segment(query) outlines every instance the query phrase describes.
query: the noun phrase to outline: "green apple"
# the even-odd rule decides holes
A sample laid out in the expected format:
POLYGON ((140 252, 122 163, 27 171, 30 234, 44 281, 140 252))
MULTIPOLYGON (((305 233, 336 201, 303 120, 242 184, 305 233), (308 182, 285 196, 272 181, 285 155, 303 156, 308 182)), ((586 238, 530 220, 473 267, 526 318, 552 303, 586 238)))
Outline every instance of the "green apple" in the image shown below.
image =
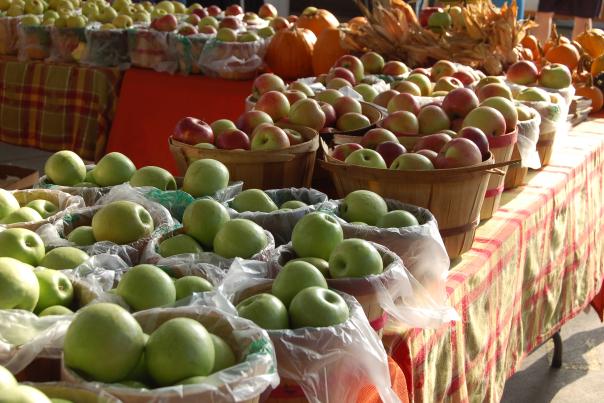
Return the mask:
POLYGON ((217 19, 211 16, 207 16, 202 18, 198 24, 198 27, 209 26, 211 26, 218 30, 219 24, 217 20, 217 19))
POLYGON ((204 383, 208 380, 206 376, 195 376, 193 377, 187 378, 178 382, 178 384, 183 385, 191 385, 204 383))
POLYGON ((248 259, 258 253, 268 245, 268 239, 262 227, 252 221, 245 219, 233 219, 223 224, 216 235, 213 246, 214 252, 223 257, 228 258, 232 258, 239 257, 244 259, 248 259))
POLYGON ((237 35, 237 41, 240 42, 254 42, 258 40, 259 40, 259 35, 251 31, 247 31, 237 35))
POLYGON ((142 264, 131 268, 125 273, 119 283, 116 291, 126 302, 130 306, 136 311, 144 310, 171 304, 175 302, 176 298, 176 293, 174 284, 171 278, 162 270, 155 266, 147 264, 142 264))
POLYGON ((45 248, 42 240, 39 235, 34 232, 27 229, 17 228, 11 228, 0 233, 0 257, 11 257, 32 266, 38 266, 45 253, 45 248))
POLYGON ((293 328, 309 327, 324 327, 336 325, 345 322, 349 317, 349 310, 347 305, 343 298, 338 294, 331 290, 319 287, 308 287, 297 294, 291 302, 289 311, 291 322, 293 328))
POLYGON ((274 29, 272 27, 268 26, 262 28, 257 31, 258 36, 265 39, 265 38, 269 38, 273 36, 275 33, 274 29))
POLYGON ((361 83, 352 88, 360 94, 365 102, 373 102, 373 101, 378 94, 378 92, 375 88, 370 85, 365 83, 361 83))
POLYGON ((93 217, 92 222, 92 226, 94 237, 97 241, 110 241, 120 245, 127 244, 148 236, 153 232, 154 228, 153 219, 147 210, 139 204, 129 201, 116 201, 103 206, 93 217))
POLYGON ((277 205, 274 202, 265 192, 259 189, 247 189, 235 196, 230 206, 239 212, 264 212, 269 213, 278 209, 277 205))
POLYGON ((72 186, 84 180, 86 173, 86 168, 84 163, 80 157, 76 153, 66 150, 57 152, 48 158, 45 164, 44 169, 46 175, 55 185, 72 186))
POLYGON ((0 366, 0 390, 7 388, 16 386, 17 382, 12 373, 2 366, 0 366))
POLYGON ((237 360, 235 355, 233 351, 226 341, 219 336, 214 334, 210 334, 214 347, 215 355, 214 365, 211 373, 217 372, 223 369, 228 368, 236 364, 237 360))
POLYGON ((72 230, 67 236, 67 240, 74 243, 79 246, 88 246, 97 242, 94 236, 93 230, 91 226, 81 226, 72 230))
POLYGON ((49 10, 51 9, 44 11, 43 18, 45 20, 51 19, 55 20, 59 18, 60 18, 60 16, 58 12, 54 10, 49 10))
POLYGON ((295 262, 288 262, 278 274, 273 283, 271 293, 281 300, 286 307, 289 307, 292 299, 302 290, 308 287, 316 286, 324 288, 327 288, 327 283, 324 276, 316 267, 309 263, 301 261, 295 262))
POLYGON ((11 5, 6 12, 6 16, 11 17, 16 17, 24 14, 24 8, 20 6, 12 5, 11 5))
POLYGON ((247 298, 239 303, 236 308, 239 316, 252 321, 262 328, 276 330, 289 328, 289 319, 287 309, 283 303, 276 296, 266 293, 261 293, 247 298))
POLYGON ((214 288, 210 282, 203 278, 195 276, 185 276, 178 279, 174 282, 174 286, 176 291, 176 300, 178 300, 189 297, 194 293, 200 293, 205 292, 212 291, 214 288))
POLYGON ((217 33, 215 37, 217 41, 226 42, 236 42, 237 40, 237 34, 235 30, 228 28, 220 28, 217 33))
POLYGON ((52 215, 56 214, 58 211, 58 207, 53 203, 47 200, 41 199, 37 199, 30 202, 25 206, 36 210, 40 214, 43 219, 47 218, 52 215))
POLYGON ((339 207, 339 215, 348 222, 353 222, 357 221, 364 222, 369 225, 376 225, 379 218, 386 214, 388 210, 386 203, 381 196, 373 192, 366 190, 358 190, 350 193, 344 198, 339 207))
POLYGON ((126 29, 132 27, 133 23, 134 23, 132 17, 128 15, 123 14, 119 14, 112 22, 112 24, 117 28, 122 29, 126 29))
POLYGON ((382 156, 374 150, 368 149, 359 149, 354 151, 345 159, 345 163, 351 165, 355 165, 372 168, 385 169, 387 168, 386 164, 382 156))
POLYGON ((85 307, 76 314, 65 335, 63 354, 63 362, 67 367, 78 371, 94 380, 102 382, 116 382, 124 379, 136 366, 145 348, 145 341, 143 332, 140 326, 133 316, 124 309, 117 305, 109 303, 97 303, 85 307))
POLYGON ((305 207, 309 206, 307 204, 301 201, 297 200, 291 200, 284 202, 280 207, 280 209, 295 209, 305 207))
POLYGON ((387 213, 378 219, 376 226, 383 228, 399 228, 413 226, 418 226, 419 222, 415 216, 409 212, 404 210, 394 210, 387 213))
POLYGON ((85 28, 86 26, 87 20, 85 16, 79 15, 72 15, 68 17, 66 22, 67 28, 85 28))
POLYGON ((332 278, 336 278, 365 277, 365 276, 379 274, 383 272, 383 263, 381 255, 371 243, 361 239, 350 238, 343 241, 335 248, 329 259, 329 270, 332 278))
POLYGON ((303 258, 298 258, 290 260, 288 263, 295 262, 300 262, 298 261, 306 262, 311 264, 319 270, 323 275, 326 279, 329 275, 329 266, 328 261, 320 258, 312 257, 305 257, 303 258))
POLYGON ((138 11, 134 13, 132 17, 134 22, 149 24, 151 21, 151 16, 148 12, 144 11, 138 11))
POLYGON ((43 393, 37 389, 33 387, 25 385, 19 385, 9 388, 3 389, 0 395, 0 403, 51 403, 51 400, 43 393))
POLYGON ((32 311, 35 307, 39 297, 39 287, 38 282, 31 266, 9 257, 0 257, 0 291, 0 309, 22 309, 32 311))
POLYGON ((314 257, 328 260, 332 251, 343 239, 343 232, 341 227, 337 220, 333 217, 324 213, 319 212, 315 212, 305 216, 296 223, 292 233, 292 245, 294 250, 299 257, 314 257))
POLYGON ((214 366, 215 358, 214 346, 210 334, 201 323, 189 318, 175 318, 165 322, 152 333, 147 343, 145 354, 148 371, 157 384, 164 386, 171 385, 183 379, 195 376, 206 376, 210 374, 214 366))
POLYGON ((40 18, 38 16, 29 14, 22 17, 20 21, 20 25, 23 26, 39 26, 41 22, 40 18))
POLYGON ((226 166, 217 160, 209 159, 202 159, 193 162, 188 168, 184 176, 182 189, 194 197, 211 196, 220 190, 228 187, 229 177, 229 172, 226 166))
POLYGON ((59 271, 40 267, 33 272, 37 278, 39 286, 39 298, 34 311, 38 313, 49 307, 58 305, 67 307, 73 302, 73 287, 71 282, 66 275, 59 271))
POLYGON ((54 305, 56 306, 51 306, 45 309, 39 313, 39 317, 58 315, 73 315, 74 313, 73 311, 66 307, 58 305, 54 305))
POLYGON ((154 6, 158 9, 164 10, 168 13, 170 14, 174 14, 175 13, 175 9, 174 4, 170 1, 165 0, 160 2, 154 6))
POLYGON ((210 125, 215 136, 216 137, 220 136, 220 134, 233 130, 237 129, 236 125, 230 120, 226 119, 220 119, 215 121, 210 125))
POLYGON ((118 15, 117 11, 111 7, 107 6, 100 8, 98 13, 96 17, 98 22, 105 23, 111 23, 118 15))
POLYGON ((146 166, 137 170, 130 179, 130 185, 134 187, 152 186, 164 191, 177 190, 176 182, 171 173, 164 169, 156 166, 146 166))
POLYGON ((195 254, 204 252, 202 248, 194 238, 188 235, 184 234, 180 234, 166 239, 159 244, 159 254, 163 257, 168 257, 181 254, 188 254, 192 253, 195 254))
POLYGON ((89 259, 89 255, 85 252, 75 247, 58 247, 48 252, 41 261, 39 265, 49 269, 58 270, 74 269, 75 268, 89 259))
POLYGON ((1 220, 13 212, 19 209, 20 207, 19 203, 13 195, 13 194, 8 191, 4 189, 0 188, 0 220, 1 220))
POLYGON ((136 167, 128 157, 118 152, 111 152, 103 157, 94 168, 93 175, 94 181, 101 186, 112 186, 121 184, 129 181, 132 176, 136 171, 136 167))
POLYGON ((38 15, 42 14, 44 11, 45 7, 44 3, 40 0, 26 0, 25 3, 24 9, 25 13, 29 14, 38 15))
POLYGON ((43 220, 43 217, 37 211, 30 207, 21 207, 7 216, 2 219, 0 223, 5 224, 9 224, 29 222, 35 222, 43 220))
POLYGON ((212 199, 199 199, 187 206, 183 215, 183 227, 186 234, 196 239, 204 248, 209 249, 213 248, 214 239, 219 230, 230 218, 228 211, 223 205, 212 199))
MULTIPOLYGON (((136 366, 130 374, 126 378, 126 382, 139 382, 145 384, 153 383, 148 373, 146 363, 145 357, 145 353, 143 353, 140 358, 136 366)), ((146 334, 143 334, 144 338, 145 346, 150 336, 146 334)), ((124 384, 124 381, 120 382, 124 384)))

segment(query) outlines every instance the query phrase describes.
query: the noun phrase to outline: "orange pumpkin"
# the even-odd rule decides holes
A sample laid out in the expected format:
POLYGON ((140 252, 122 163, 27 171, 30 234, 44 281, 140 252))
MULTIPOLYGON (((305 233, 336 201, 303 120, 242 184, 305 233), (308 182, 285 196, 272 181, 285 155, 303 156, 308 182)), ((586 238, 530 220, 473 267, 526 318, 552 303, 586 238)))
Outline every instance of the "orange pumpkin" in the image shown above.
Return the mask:
POLYGON ((347 50, 342 47, 341 43, 344 35, 338 28, 326 28, 318 37, 314 48, 313 57, 313 67, 314 75, 317 76, 323 73, 327 73, 330 69, 340 57, 348 53, 347 50))
POLYGON ((604 72, 604 55, 603 55, 596 58, 592 61, 590 71, 592 76, 596 76, 601 73, 604 72))
POLYGON ((338 28, 339 22, 333 14, 327 10, 314 7, 307 7, 299 17, 295 24, 299 28, 305 28, 310 30, 318 37, 324 29, 331 28, 338 28))
POLYGON ((529 49, 531 51, 532 57, 533 55, 532 60, 539 60, 541 57, 541 52, 540 52, 537 38, 533 35, 527 35, 522 39, 521 44, 525 49, 529 49))
POLYGON ((313 75, 313 69, 312 58, 314 46, 317 39, 313 32, 307 29, 299 28, 291 28, 279 31, 274 35, 267 49, 265 60, 271 71, 285 79, 295 79, 303 77, 308 77, 313 75))
POLYGON ((583 48, 592 58, 596 58, 604 54, 604 31, 597 29, 591 29, 593 30, 586 31, 579 35, 576 40, 583 48))
POLYGON ((558 63, 566 65, 571 71, 575 69, 579 62, 580 56, 579 52, 576 47, 569 43, 561 43, 556 46, 551 47, 547 52, 545 56, 546 60, 552 63, 558 63))
POLYGON ((594 86, 591 82, 588 82, 587 85, 576 87, 576 94, 580 96, 587 97, 585 98, 591 99, 592 105, 592 113, 598 112, 604 105, 604 96, 602 92, 599 88, 594 86))
POLYGON ((353 26, 363 25, 368 23, 368 22, 366 18, 361 16, 358 16, 353 18, 348 21, 348 25, 352 27, 353 26))

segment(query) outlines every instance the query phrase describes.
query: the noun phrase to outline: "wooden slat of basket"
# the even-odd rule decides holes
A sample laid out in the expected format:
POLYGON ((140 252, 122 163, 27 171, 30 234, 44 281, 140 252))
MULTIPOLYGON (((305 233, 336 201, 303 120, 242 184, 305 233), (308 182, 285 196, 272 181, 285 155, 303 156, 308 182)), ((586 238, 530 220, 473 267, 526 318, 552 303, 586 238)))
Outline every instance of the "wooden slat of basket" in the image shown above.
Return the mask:
MULTIPOLYGON (((520 164, 516 164, 509 167, 506 173, 504 184, 504 190, 513 189, 520 186, 524 185, 526 183, 526 179, 528 172, 528 168, 523 168, 520 164)), ((520 160, 521 158, 517 145, 513 149, 511 160, 520 160)))
MULTIPOLYGON (((499 208, 501 197, 503 191, 505 176, 497 175, 491 175, 480 214, 480 219, 483 220, 491 218, 496 210, 499 208)), ((490 147, 490 150, 494 156, 495 162, 507 162, 511 160, 513 150, 517 141, 517 130, 512 133, 505 136, 510 136, 510 143, 497 147, 490 147)), ((500 168, 504 173, 507 172, 508 166, 500 168)), ((502 138, 498 136, 497 140, 501 140, 502 138)))
POLYGON ((537 144, 537 149, 541 162, 541 167, 549 165, 556 135, 556 131, 546 133, 540 133, 539 138, 537 144))

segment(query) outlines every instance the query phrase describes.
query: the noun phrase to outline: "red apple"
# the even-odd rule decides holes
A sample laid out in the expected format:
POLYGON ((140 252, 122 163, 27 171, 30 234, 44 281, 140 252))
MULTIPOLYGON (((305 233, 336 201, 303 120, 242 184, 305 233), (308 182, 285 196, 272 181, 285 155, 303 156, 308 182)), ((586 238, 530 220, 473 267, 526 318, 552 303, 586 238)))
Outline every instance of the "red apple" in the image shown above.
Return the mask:
POLYGON ((193 13, 189 15, 188 15, 186 19, 186 22, 196 27, 198 27, 197 26, 201 20, 201 18, 197 15, 193 13))
POLYGON ((373 103, 386 109, 389 102, 395 95, 399 94, 399 92, 391 89, 383 92, 377 95, 374 99, 373 103))
POLYGON ((451 76, 459 80, 464 86, 468 86, 472 84, 475 80, 476 81, 474 76, 469 73, 461 70, 456 72, 451 76))
POLYGON ((403 63, 399 61, 389 61, 384 64, 384 66, 382 70, 382 74, 392 76, 400 76, 408 72, 409 70, 407 66, 403 63))
POLYGON ((240 130, 232 130, 227 132, 222 133, 216 140, 216 146, 221 149, 233 150, 237 149, 250 150, 250 140, 247 134, 240 130))
POLYGON ((501 97, 494 97, 484 100, 479 106, 488 106, 493 108, 499 111, 503 116, 505 120, 506 126, 506 134, 515 130, 518 122, 518 115, 517 110, 513 102, 505 98, 501 97))
POLYGON ((308 97, 303 92, 296 90, 287 90, 283 93, 287 98, 290 104, 291 105, 292 105, 296 102, 302 99, 306 99, 308 97))
POLYGON ((286 134, 289 139, 290 145, 295 145, 303 143, 305 140, 301 133, 293 129, 285 128, 283 130, 286 134))
POLYGON ((382 128, 375 128, 370 130, 361 137, 360 143, 363 147, 368 148, 374 149, 380 144, 388 141, 398 143, 398 139, 392 131, 382 128))
POLYGON ((347 69, 343 67, 335 67, 329 70, 327 77, 327 80, 330 81, 335 78, 342 78, 349 82, 352 85, 356 85, 356 80, 352 71, 347 69))
POLYGON ((324 127, 334 127, 336 123, 337 119, 337 115, 335 110, 332 105, 326 102, 319 102, 319 104, 325 115, 326 120, 325 121, 324 127))
POLYGON ((393 85, 392 88, 397 91, 401 93, 405 93, 410 94, 416 96, 420 96, 422 95, 420 87, 416 84, 410 81, 400 81, 393 85))
POLYGON ((382 127, 391 131, 397 136, 406 135, 417 135, 419 131, 418 119, 413 113, 405 111, 398 111, 392 113, 383 120, 381 124, 382 127))
POLYGON ((210 25, 205 25, 199 28, 199 33, 201 33, 209 35, 213 35, 217 34, 217 29, 214 27, 210 25))
POLYGON ((270 73, 264 73, 257 77, 254 81, 252 89, 252 93, 257 97, 269 91, 277 91, 281 92, 285 91, 285 84, 282 78, 274 74, 270 73))
POLYGON ((360 144, 356 143, 348 143, 342 144, 336 146, 333 151, 331 155, 332 157, 341 161, 345 161, 346 157, 348 157, 352 152, 364 148, 360 144))
POLYGON ((277 31, 289 28, 291 25, 289 21, 286 18, 282 17, 276 17, 270 21, 269 25, 276 31, 277 31))
POLYGON ((198 33, 198 31, 196 27, 188 23, 183 23, 178 29, 178 33, 183 36, 185 36, 194 35, 198 33))
POLYGON ((316 130, 321 130, 324 126, 326 121, 326 117, 318 102, 313 99, 307 98, 298 101, 292 105, 289 114, 289 121, 294 124, 310 127, 316 130))
POLYGON ((401 93, 396 95, 391 98, 387 105, 388 112, 392 113, 396 111, 407 111, 417 115, 420 110, 420 105, 416 97, 410 94, 406 93, 401 93))
POLYGON ((349 55, 344 55, 339 58, 334 65, 334 67, 343 67, 349 70, 353 73, 356 82, 360 82, 364 77, 364 68, 363 64, 360 59, 355 56, 349 55))
POLYGON ((445 169, 472 166, 482 162, 482 155, 476 144, 470 140, 465 138, 456 138, 448 142, 439 153, 436 162, 436 167, 440 169, 445 169))
POLYGON ((153 20, 150 27, 158 31, 165 32, 170 32, 175 31, 178 25, 178 21, 174 15, 170 14, 167 14, 153 20))
POLYGON ((476 93, 480 102, 488 98, 499 96, 512 100, 512 94, 508 86, 504 84, 498 83, 491 83, 485 85, 478 89, 476 93))
POLYGON ((444 98, 442 104, 442 109, 446 112, 450 119, 464 118, 471 110, 477 107, 479 102, 477 97, 472 90, 464 88, 458 88, 449 92, 444 98))
POLYGON ((244 132, 249 135, 253 132, 256 127, 263 123, 268 123, 273 124, 272 118, 265 112, 257 110, 252 110, 244 113, 239 117, 237 123, 237 127, 244 132))
POLYGON ((265 3, 261 5, 259 9, 258 14, 261 18, 274 18, 278 16, 278 12, 274 5, 267 3, 265 3))
POLYGON ((236 4, 230 4, 225 10, 225 15, 228 16, 236 16, 244 13, 243 9, 240 5, 236 4))
POLYGON ((433 105, 423 106, 417 117, 419 125, 419 133, 423 135, 437 133, 442 130, 449 129, 450 127, 450 120, 444 110, 440 107, 433 105))
POLYGON ((236 17, 232 16, 226 16, 221 20, 219 24, 219 28, 229 28, 234 30, 238 30, 242 28, 243 24, 241 20, 236 17))
POLYGON ((430 160, 434 167, 435 165, 436 167, 437 156, 438 158, 438 153, 432 150, 428 150, 422 149, 424 150, 419 150, 414 153, 424 156, 430 160))
POLYGON ((283 149, 290 147, 290 142, 288 136, 283 129, 273 125, 264 125, 255 129, 251 144, 251 151, 263 151, 283 149))
POLYGON ((214 135, 210 125, 198 119, 191 117, 187 117, 180 120, 177 124, 174 130, 173 137, 176 140, 187 144, 194 145, 200 143, 214 143, 214 135))
POLYGON ((215 5, 210 5, 212 6, 208 6, 206 9, 209 15, 214 17, 219 15, 222 11, 221 8, 215 5))
POLYGON ((505 134, 506 128, 505 120, 502 114, 497 110, 491 107, 485 106, 481 106, 471 111, 464 119, 463 127, 467 127, 470 126, 479 128, 488 136, 497 136, 505 134))
POLYGON ((414 152, 420 150, 431 150, 437 153, 442 149, 444 145, 448 143, 452 138, 448 134, 442 133, 435 133, 421 138, 416 142, 413 148, 414 152))
POLYGON ((406 148, 397 141, 386 141, 379 144, 374 148, 382 157, 386 163, 387 166, 389 167, 394 160, 400 155, 406 153, 406 148))
POLYGON ((535 64, 531 61, 522 60, 515 63, 510 66, 507 71, 506 74, 507 79, 512 82, 517 84, 524 85, 534 84, 537 83, 539 77, 539 73, 537 68, 535 64))
POLYGON ((451 121, 451 130, 456 133, 458 131, 463 127, 463 122, 464 118, 456 118, 451 121))
POLYGON ((419 21, 421 26, 423 27, 427 27, 429 18, 433 13, 438 12, 443 12, 443 9, 439 7, 426 7, 422 9, 421 10, 419 16, 419 21))
POLYGON ((258 100, 254 107, 254 109, 262 111, 268 113, 275 122, 287 116, 290 110, 290 106, 289 102, 287 98, 283 93, 275 91, 268 91, 261 96, 258 100))
POLYGON ((361 56, 361 60, 363 64, 365 72, 369 74, 378 74, 382 73, 385 63, 383 57, 379 54, 375 52, 367 52, 361 56))
POLYGON ((191 11, 192 15, 196 15, 197 16, 201 19, 205 17, 209 16, 209 14, 207 10, 203 8, 196 8, 198 9, 194 9, 191 11))
POLYGON ((432 66, 430 77, 432 81, 436 82, 439 78, 448 76, 452 76, 457 70, 456 66, 451 62, 447 60, 439 60, 432 66))
POLYGON ((411 71, 410 74, 421 74, 429 78, 430 76, 430 72, 428 69, 419 67, 421 68, 416 68, 411 71))
POLYGON ((351 97, 347 96, 343 96, 335 100, 333 106, 337 116, 339 117, 346 113, 353 112, 358 113, 362 113, 362 109, 361 105, 359 101, 351 97))
POLYGON ((470 140, 476 144, 480 151, 483 159, 487 158, 489 151, 489 144, 488 139, 484 132, 480 129, 475 127, 468 126, 460 130, 457 136, 461 138, 466 138, 470 140))

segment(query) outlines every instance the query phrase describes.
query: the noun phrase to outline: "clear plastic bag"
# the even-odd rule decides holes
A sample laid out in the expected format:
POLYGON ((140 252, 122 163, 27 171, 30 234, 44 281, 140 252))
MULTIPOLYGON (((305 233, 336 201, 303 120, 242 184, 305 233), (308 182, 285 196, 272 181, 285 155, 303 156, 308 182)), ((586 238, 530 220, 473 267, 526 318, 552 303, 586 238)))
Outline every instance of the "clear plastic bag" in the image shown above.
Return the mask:
POLYGON ((541 122, 541 116, 534 108, 529 108, 532 116, 531 119, 524 121, 519 121, 517 125, 518 135, 517 145, 521 158, 521 167, 526 168, 539 169, 541 165, 536 147, 539 137, 539 130, 541 122))
POLYGON ((291 240, 291 236, 293 229, 296 224, 303 216, 316 210, 318 206, 328 200, 327 195, 314 189, 302 188, 288 188, 284 189, 277 189, 265 190, 265 193, 279 206, 287 201, 296 200, 304 202, 307 206, 294 209, 290 211, 276 211, 271 213, 257 212, 238 212, 231 208, 232 200, 226 203, 229 208, 229 213, 232 218, 243 218, 253 221, 268 231, 272 233, 275 239, 275 244, 279 246, 287 243, 291 240))
POLYGON ((131 62, 133 66, 138 67, 152 69, 159 72, 165 72, 173 74, 177 71, 178 65, 175 49, 170 47, 168 41, 168 33, 149 29, 136 28, 138 29, 128 29, 128 47, 131 62))
POLYGON ((264 64, 263 58, 269 41, 263 39, 252 42, 223 42, 214 38, 207 41, 199 59, 199 64, 204 74, 213 77, 219 77, 227 79, 243 80, 253 78, 264 64))
POLYGON ((266 332, 252 323, 218 307, 198 305, 174 308, 158 308, 139 312, 133 315, 146 333, 150 334, 163 323, 173 318, 184 317, 193 319, 205 326, 208 331, 222 337, 231 347, 239 360, 238 364, 215 373, 207 377, 205 382, 193 385, 180 385, 157 388, 152 390, 131 388, 113 384, 104 384, 96 382, 86 382, 74 372, 62 366, 62 379, 71 383, 84 383, 88 386, 103 390, 119 398, 125 403, 222 402, 255 402, 259 395, 268 388, 278 386, 279 378, 276 370, 277 364, 274 348, 266 332))
POLYGON ((43 25, 35 26, 26 26, 20 25, 18 32, 18 57, 20 61, 35 60, 44 60, 50 56, 51 46, 51 27, 43 25))
POLYGON ((201 34, 186 36, 175 33, 170 33, 168 37, 168 41, 171 47, 175 49, 178 61, 178 71, 183 74, 201 74, 202 70, 199 64, 199 60, 206 43, 213 35, 201 34))
POLYGON ((86 28, 61 28, 53 27, 51 30, 51 48, 50 55, 48 60, 53 62, 66 63, 70 63, 79 62, 86 46, 86 28))
POLYGON ((122 403, 122 401, 104 391, 88 387, 85 385, 78 385, 62 382, 25 382, 21 384, 33 387, 43 392, 47 397, 57 399, 62 399, 73 402, 80 403, 122 403))
POLYGON ((18 28, 21 17, 0 17, 0 55, 13 55, 17 53, 18 49, 18 28))
POLYGON ((105 30, 95 29, 87 29, 86 33, 87 47, 81 61, 82 64, 98 67, 118 67, 122 70, 130 68, 130 57, 128 49, 128 34, 126 30, 120 29, 105 30))

